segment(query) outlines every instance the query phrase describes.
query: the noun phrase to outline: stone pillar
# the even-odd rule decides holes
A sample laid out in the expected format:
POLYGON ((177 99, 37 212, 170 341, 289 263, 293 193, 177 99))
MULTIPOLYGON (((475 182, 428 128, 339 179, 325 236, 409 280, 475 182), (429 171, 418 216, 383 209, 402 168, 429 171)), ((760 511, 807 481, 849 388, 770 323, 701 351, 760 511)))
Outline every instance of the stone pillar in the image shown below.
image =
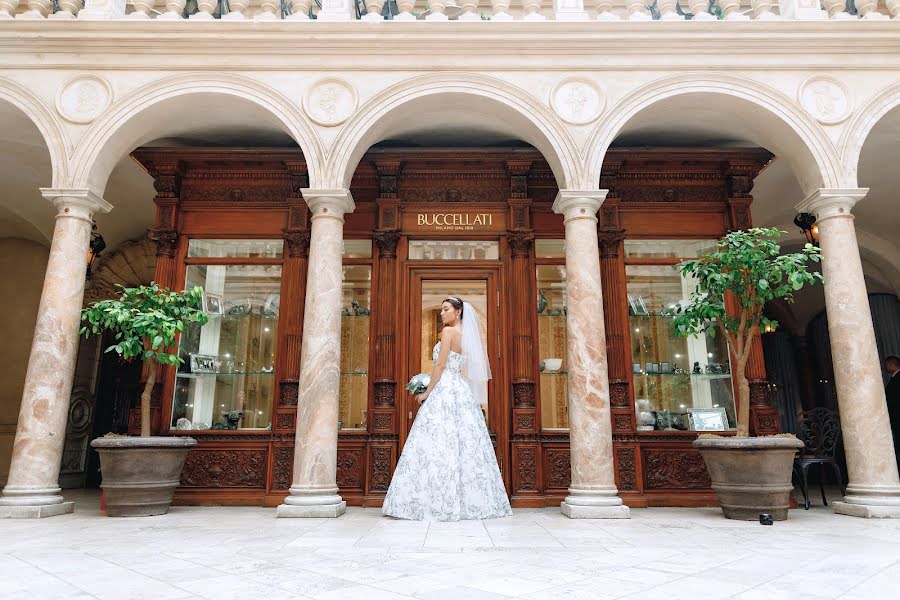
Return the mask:
POLYGON ((866 195, 868 189, 819 189, 797 207, 798 211, 816 214, 823 261, 824 287, 828 324, 849 482, 844 500, 833 504, 835 513, 863 517, 900 517, 900 484, 873 326, 851 210, 856 203, 866 195))
POLYGON ((303 189, 303 195, 312 213, 305 309, 303 327, 293 478, 290 494, 277 509, 278 517, 338 517, 346 511, 346 504, 338 494, 336 468, 339 410, 340 318, 342 299, 342 273, 343 215, 356 208, 348 189, 325 190, 303 189))
POLYGON ((567 340, 568 390, 572 479, 568 497, 561 505, 562 513, 571 518, 629 518, 629 510, 618 496, 614 474, 604 318, 596 214, 607 194, 607 190, 579 191, 561 189, 553 205, 553 211, 564 215, 566 248, 567 340))
POLYGON ((108 212, 112 207, 100 197, 87 189, 42 189, 43 196, 53 203, 58 211, 36 323, 10 466, 8 481, 0 498, 0 517, 40 518, 73 512, 74 503, 64 501, 58 482, 77 352, 80 317, 84 293, 87 258, 93 215, 98 212, 108 212))

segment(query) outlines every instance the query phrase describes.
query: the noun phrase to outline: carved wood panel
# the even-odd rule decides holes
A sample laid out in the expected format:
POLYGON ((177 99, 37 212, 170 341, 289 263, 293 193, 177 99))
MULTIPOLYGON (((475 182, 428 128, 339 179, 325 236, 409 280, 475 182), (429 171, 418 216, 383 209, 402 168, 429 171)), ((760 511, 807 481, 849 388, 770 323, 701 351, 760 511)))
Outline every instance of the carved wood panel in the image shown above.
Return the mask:
POLYGON ((294 446, 278 446, 273 449, 273 467, 272 471, 273 475, 272 489, 279 490, 286 490, 292 485, 292 475, 294 451, 294 446))
POLYGON ((537 471, 537 446, 531 445, 516 445, 513 447, 514 473, 515 475, 513 484, 514 492, 534 492, 538 491, 537 471))
POLYGON ((339 447, 337 451, 337 464, 336 483, 341 488, 362 489, 364 482, 364 448, 341 448, 339 447))
POLYGON ((571 482, 571 472, 570 451, 568 447, 546 447, 543 452, 544 458, 545 489, 568 489, 571 482))
POLYGON ((181 476, 181 485, 187 487, 223 488, 228 487, 261 488, 265 486, 266 466, 266 449, 229 449, 225 450, 195 449, 188 454, 181 476))
POLYGON ((694 450, 685 450, 674 448, 644 448, 642 452, 645 489, 708 489, 711 483, 707 469, 700 453, 694 450))
POLYGON ((393 448, 388 446, 376 446, 370 448, 370 481, 369 490, 372 492, 387 492, 390 482, 393 469, 393 448))
POLYGON ((615 460, 618 479, 617 488, 622 491, 634 491, 638 489, 637 484, 637 477, 636 452, 634 447, 617 447, 615 455, 615 460))

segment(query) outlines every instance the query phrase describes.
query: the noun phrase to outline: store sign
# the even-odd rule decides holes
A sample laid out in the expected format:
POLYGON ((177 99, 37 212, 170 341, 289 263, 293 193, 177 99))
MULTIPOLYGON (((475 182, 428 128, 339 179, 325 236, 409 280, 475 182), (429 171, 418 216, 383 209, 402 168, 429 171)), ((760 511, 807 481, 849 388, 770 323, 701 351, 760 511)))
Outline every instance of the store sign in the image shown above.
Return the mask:
POLYGON ((405 224, 407 229, 414 229, 420 231, 445 232, 484 232, 495 231, 505 226, 503 213, 479 212, 415 212, 405 214, 405 224))

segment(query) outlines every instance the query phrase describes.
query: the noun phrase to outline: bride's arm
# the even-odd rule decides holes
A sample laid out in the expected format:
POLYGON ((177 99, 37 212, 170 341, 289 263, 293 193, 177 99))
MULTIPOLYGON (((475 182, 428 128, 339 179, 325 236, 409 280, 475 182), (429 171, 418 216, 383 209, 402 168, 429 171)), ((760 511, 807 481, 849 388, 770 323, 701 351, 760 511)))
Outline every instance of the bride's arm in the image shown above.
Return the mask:
POLYGON ((441 347, 437 359, 434 364, 429 384, 426 391, 416 396, 416 398, 420 404, 426 400, 439 380, 445 369, 450 351, 451 342, 453 335, 449 327, 445 327, 441 333, 441 347))

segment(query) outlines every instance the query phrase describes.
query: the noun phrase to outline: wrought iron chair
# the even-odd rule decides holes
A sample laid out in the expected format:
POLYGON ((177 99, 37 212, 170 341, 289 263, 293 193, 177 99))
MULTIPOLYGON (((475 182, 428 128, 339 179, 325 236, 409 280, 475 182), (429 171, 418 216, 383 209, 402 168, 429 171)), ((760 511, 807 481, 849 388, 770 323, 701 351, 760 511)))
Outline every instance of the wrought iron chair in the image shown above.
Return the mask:
POLYGON ((808 487, 808 469, 815 464, 819 465, 819 484, 824 506, 828 506, 824 486, 826 466, 830 464, 842 492, 844 492, 843 477, 841 469, 835 457, 841 434, 840 421, 837 412, 822 407, 798 413, 798 429, 797 436, 804 444, 793 464, 793 471, 798 477, 804 497, 804 507, 807 511, 810 506, 808 487))

